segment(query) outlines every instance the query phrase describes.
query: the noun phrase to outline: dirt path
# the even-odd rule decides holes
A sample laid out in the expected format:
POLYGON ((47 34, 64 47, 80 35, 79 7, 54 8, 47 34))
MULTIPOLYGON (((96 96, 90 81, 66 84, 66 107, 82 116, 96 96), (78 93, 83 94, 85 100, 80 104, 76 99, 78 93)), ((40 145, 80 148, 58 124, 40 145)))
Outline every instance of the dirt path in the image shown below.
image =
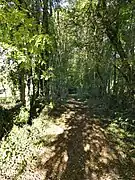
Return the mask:
MULTIPOLYGON (((88 110, 87 106, 81 102, 76 101, 73 99, 68 102, 68 103, 61 116, 60 120, 63 119, 65 123, 65 128, 64 132, 58 135, 54 141, 49 144, 50 149, 49 158, 45 150, 41 156, 41 160, 37 167, 39 171, 45 172, 44 180, 119 180, 117 179, 126 180, 131 180, 135 179, 134 177, 135 173, 135 167, 131 159, 126 156, 123 152, 119 151, 112 139, 110 135, 108 135, 101 125, 100 120, 93 118, 91 113, 88 110)), ((57 109, 54 113, 54 116, 58 115, 57 109)))

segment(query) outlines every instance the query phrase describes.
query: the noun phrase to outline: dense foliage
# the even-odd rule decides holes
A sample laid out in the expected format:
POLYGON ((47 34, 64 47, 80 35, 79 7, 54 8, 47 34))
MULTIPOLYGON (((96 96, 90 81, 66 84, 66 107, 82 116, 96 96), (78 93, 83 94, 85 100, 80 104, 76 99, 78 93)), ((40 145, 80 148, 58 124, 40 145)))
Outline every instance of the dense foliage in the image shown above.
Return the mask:
MULTIPOLYGON (((29 125, 35 124, 34 118, 37 118, 45 106, 49 110, 65 103, 71 94, 74 98, 86 101, 89 106, 98 117, 108 117, 113 119, 107 128, 112 132, 120 128, 120 135, 123 137, 132 135, 134 138, 135 115, 134 117, 135 105, 135 11, 135 0, 35 0, 0 0, 0 94, 1 95, 3 91, 4 97, 0 97, 0 126, 1 132, 0 137, 2 141, 0 151, 0 165, 9 162, 3 168, 12 166, 16 152, 20 155, 17 157, 21 159, 15 162, 18 169, 17 162, 21 163, 23 170, 25 165, 25 158, 21 161, 22 156, 27 158, 27 154, 23 154, 25 147, 31 155, 36 156, 32 138, 38 138, 38 134, 35 127, 29 125), (16 106, 7 108, 5 104, 9 103, 16 106), (24 141, 23 147, 20 147, 21 141, 24 141), (22 133, 24 136, 21 140, 22 133)), ((42 135, 44 130, 40 127, 39 135, 42 135)))
POLYGON ((84 95, 105 97, 106 96, 114 101, 118 101, 119 105, 124 102, 123 106, 126 105, 125 98, 129 98, 132 108, 134 97, 134 81, 135 77, 134 70, 134 20, 134 1, 119 1, 115 0, 109 1, 76 1, 67 3, 50 1, 1 1, 1 27, 0 31, 1 35, 1 45, 6 52, 9 73, 8 74, 8 78, 14 86, 13 90, 19 90, 20 94, 20 99, 24 105, 27 103, 31 105, 30 110, 34 106, 36 99, 41 98, 45 99, 46 102, 51 102, 55 103, 60 100, 66 97, 68 89, 77 88, 77 92, 84 95))

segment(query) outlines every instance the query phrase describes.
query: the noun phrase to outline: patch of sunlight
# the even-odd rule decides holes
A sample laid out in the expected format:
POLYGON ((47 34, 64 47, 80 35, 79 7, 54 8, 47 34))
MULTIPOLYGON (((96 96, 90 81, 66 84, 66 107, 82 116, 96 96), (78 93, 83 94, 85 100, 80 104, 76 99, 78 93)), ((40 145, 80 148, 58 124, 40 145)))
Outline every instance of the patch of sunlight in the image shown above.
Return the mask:
POLYGON ((93 180, 99 179, 98 178, 98 174, 97 176, 96 172, 92 172, 91 177, 93 180))
POLYGON ((90 144, 86 144, 85 148, 84 146, 84 151, 86 152, 90 150, 90 144))
POLYGON ((69 160, 67 153, 65 153, 64 156, 64 162, 68 162, 68 158, 69 160))
POLYGON ((100 180, 118 180, 119 179, 120 180, 121 179, 117 174, 112 171, 113 172, 106 174, 105 172, 101 178, 100 176, 100 180))
POLYGON ((104 157, 100 157, 99 160, 99 162, 102 162, 104 164, 108 164, 108 159, 104 157))
POLYGON ((45 130, 45 134, 48 135, 50 134, 55 135, 62 134, 64 131, 65 130, 61 127, 54 124, 51 124, 53 125, 49 125, 51 126, 45 130))

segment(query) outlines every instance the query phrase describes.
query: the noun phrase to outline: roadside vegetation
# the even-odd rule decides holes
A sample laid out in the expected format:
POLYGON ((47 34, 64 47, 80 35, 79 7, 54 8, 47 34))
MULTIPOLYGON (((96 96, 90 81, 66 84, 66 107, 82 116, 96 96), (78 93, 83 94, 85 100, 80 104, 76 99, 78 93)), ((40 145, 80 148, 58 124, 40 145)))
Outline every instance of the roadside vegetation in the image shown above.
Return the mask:
POLYGON ((10 1, 0 0, 0 179, 3 180, 31 180, 51 180, 116 180, 120 179, 125 180, 133 180, 135 177, 135 60, 135 1, 105 0, 93 0, 89 1, 77 0, 68 1, 54 0, 14 0, 10 1))

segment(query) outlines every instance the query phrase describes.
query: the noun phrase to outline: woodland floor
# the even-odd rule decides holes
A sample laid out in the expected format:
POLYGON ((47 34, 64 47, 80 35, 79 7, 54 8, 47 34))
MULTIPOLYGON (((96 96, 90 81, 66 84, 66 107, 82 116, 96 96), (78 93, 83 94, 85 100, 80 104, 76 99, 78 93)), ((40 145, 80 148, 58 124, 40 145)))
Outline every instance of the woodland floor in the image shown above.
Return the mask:
POLYGON ((135 180, 135 165, 132 159, 128 156, 128 152, 122 150, 118 145, 116 140, 106 129, 107 127, 103 124, 99 118, 94 117, 93 110, 89 110, 86 104, 80 101, 74 99, 70 99, 65 106, 64 105, 50 113, 50 116, 52 116, 60 126, 57 128, 59 126, 55 126, 49 136, 54 138, 51 142, 44 142, 44 147, 41 149, 37 163, 34 166, 28 165, 25 171, 22 175, 20 179, 27 180, 78 180, 135 180))

